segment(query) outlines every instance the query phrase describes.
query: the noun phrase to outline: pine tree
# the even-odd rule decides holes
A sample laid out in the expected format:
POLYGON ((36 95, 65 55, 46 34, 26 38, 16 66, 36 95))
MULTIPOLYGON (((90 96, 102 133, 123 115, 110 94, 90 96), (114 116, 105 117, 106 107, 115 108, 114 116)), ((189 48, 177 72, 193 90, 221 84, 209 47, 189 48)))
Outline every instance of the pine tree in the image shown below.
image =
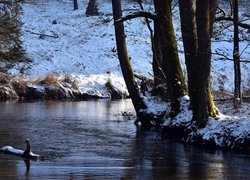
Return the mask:
POLYGON ((20 16, 22 12, 22 7, 21 9, 20 1, 14 0, 10 1, 0 1, 0 61, 5 62, 16 62, 25 60, 25 53, 23 48, 22 47, 22 43, 20 39, 21 33, 21 28, 22 22, 21 24, 20 16))

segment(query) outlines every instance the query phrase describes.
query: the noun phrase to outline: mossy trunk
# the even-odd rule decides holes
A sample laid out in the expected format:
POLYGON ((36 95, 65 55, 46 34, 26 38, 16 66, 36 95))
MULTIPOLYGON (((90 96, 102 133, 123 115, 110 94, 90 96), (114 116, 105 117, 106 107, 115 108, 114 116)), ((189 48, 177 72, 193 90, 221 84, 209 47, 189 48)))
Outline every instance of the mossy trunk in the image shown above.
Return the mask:
POLYGON ((193 119, 198 127, 201 128, 205 126, 207 122, 209 116, 215 117, 218 113, 218 111, 214 104, 210 86, 210 80, 211 58, 211 42, 212 24, 213 20, 211 20, 213 13, 211 13, 211 7, 210 0, 198 1, 190 0, 179 0, 182 33, 185 55, 186 62, 188 75, 188 84, 191 107, 193 111, 193 119))
POLYGON ((179 113, 180 109, 180 104, 178 99, 186 93, 186 88, 185 81, 181 66, 179 59, 178 52, 177 43, 175 35, 174 30, 172 19, 171 4, 169 0, 155 0, 154 2, 155 6, 155 10, 158 15, 160 24, 161 42, 162 63, 163 71, 166 77, 167 91, 168 96, 171 102, 171 106, 172 116, 176 116, 179 113))

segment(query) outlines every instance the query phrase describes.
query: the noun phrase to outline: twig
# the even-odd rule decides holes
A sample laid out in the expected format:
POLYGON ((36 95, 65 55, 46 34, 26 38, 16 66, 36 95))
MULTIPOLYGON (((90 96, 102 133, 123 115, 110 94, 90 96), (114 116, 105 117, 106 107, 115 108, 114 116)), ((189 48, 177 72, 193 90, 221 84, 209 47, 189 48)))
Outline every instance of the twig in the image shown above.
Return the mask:
POLYGON ((172 6, 171 10, 175 10, 173 9, 178 5, 178 1, 172 6))
POLYGON ((242 51, 240 54, 240 57, 244 52, 250 45, 249 43, 242 51))
MULTIPOLYGON (((222 20, 228 21, 232 21, 232 23, 234 19, 232 17, 228 16, 223 16, 215 18, 215 21, 224 21, 222 20)), ((248 29, 250 29, 250 24, 246 24, 246 23, 239 22, 238 25, 243 28, 248 29)))
POLYGON ((226 13, 224 9, 223 9, 219 6, 217 6, 218 10, 219 10, 218 14, 221 13, 224 15, 222 16, 226 16, 226 13))
MULTIPOLYGON (((224 57, 225 59, 223 60, 234 61, 233 59, 228 57, 225 55, 218 52, 213 52, 215 53, 210 53, 212 54, 224 57)), ((250 63, 250 61, 248 60, 242 60, 241 58, 240 62, 249 63, 250 63)), ((219 60, 220 60, 220 59, 219 58, 219 60)))
POLYGON ((136 18, 141 17, 148 18, 154 20, 156 20, 157 16, 158 15, 149 12, 143 11, 137 11, 139 12, 132 13, 126 16, 122 17, 114 22, 117 22, 115 23, 122 22, 136 18))

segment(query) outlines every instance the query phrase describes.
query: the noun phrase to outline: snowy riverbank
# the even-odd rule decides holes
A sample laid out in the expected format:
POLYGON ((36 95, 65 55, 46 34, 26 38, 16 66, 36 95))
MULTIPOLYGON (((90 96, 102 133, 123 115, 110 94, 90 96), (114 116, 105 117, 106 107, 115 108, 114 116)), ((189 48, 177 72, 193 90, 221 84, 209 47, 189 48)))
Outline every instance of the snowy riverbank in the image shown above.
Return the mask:
POLYGON ((248 103, 243 103, 242 107, 238 109, 233 109, 232 106, 233 106, 232 102, 223 102, 223 104, 219 103, 216 105, 219 107, 220 111, 226 113, 227 115, 220 113, 219 117, 213 118, 209 118, 208 122, 205 128, 197 129, 192 120, 192 112, 189 108, 189 97, 183 97, 181 101, 181 113, 179 114, 173 119, 167 118, 163 126, 163 134, 162 132, 163 137, 176 137, 180 139, 184 142, 199 145, 207 146, 208 148, 217 149, 217 148, 221 149, 232 150, 246 153, 250 154, 250 109, 248 103))

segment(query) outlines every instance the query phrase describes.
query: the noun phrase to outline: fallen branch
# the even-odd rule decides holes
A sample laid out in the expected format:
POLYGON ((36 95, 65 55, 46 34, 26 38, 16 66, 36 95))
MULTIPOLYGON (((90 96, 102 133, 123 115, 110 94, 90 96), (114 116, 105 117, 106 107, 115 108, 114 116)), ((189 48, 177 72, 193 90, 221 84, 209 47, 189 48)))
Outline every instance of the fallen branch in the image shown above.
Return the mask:
MULTIPOLYGON (((228 21, 232 21, 232 23, 234 19, 232 17, 228 16, 223 16, 215 18, 215 21, 224 21, 222 20, 228 21)), ((246 23, 239 22, 238 25, 243 28, 248 29, 250 29, 250 24, 246 24, 246 23)))
MULTIPOLYGON (((230 101, 236 99, 233 97, 229 98, 225 98, 217 99, 213 99, 213 101, 219 102, 230 101)), ((243 100, 250 100, 250 97, 246 96, 242 97, 243 100)))
POLYGON ((50 35, 42 33, 38 33, 26 30, 28 31, 25 32, 29 32, 31 34, 39 35, 39 38, 44 39, 42 38, 49 37, 54 38, 58 38, 60 37, 56 34, 54 35, 50 35))
POLYGON ((226 101, 229 101, 234 100, 233 96, 232 98, 225 98, 217 99, 213 99, 213 101, 220 102, 224 101, 222 102, 226 101))

